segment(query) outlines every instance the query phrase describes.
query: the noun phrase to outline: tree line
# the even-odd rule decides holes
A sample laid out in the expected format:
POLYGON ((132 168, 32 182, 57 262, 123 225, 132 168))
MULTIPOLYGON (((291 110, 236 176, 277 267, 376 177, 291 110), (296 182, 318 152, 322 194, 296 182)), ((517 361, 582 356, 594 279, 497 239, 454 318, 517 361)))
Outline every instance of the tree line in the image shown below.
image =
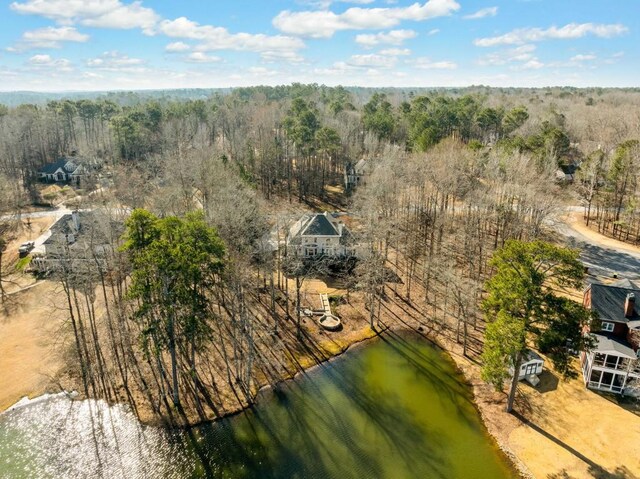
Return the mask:
MULTIPOLYGON (((344 279, 347 290, 361 296, 371 328, 402 315, 398 305, 408 304, 420 312, 420 326, 459 342, 468 356, 480 355, 486 318, 482 313, 483 286, 500 265, 490 259, 514 240, 528 242, 546 238, 544 225, 562 209, 568 189, 554 181, 557 165, 581 161, 585 172, 593 150, 610 151, 639 133, 632 117, 639 104, 634 92, 593 92, 592 102, 584 91, 549 90, 453 92, 384 92, 367 94, 339 87, 296 85, 240 89, 201 100, 180 101, 156 99, 123 105, 108 99, 56 100, 44 106, 27 105, 0 110, 0 170, 16 186, 12 199, 35 194, 34 170, 42 164, 73 150, 104 165, 94 173, 112 180, 99 195, 84 198, 88 206, 107 205, 108 218, 102 223, 111 247, 98 253, 90 247, 81 268, 70 252, 55 275, 66 294, 72 346, 87 395, 140 403, 140 393, 159 415, 176 413, 177 406, 195 411, 203 418, 216 414, 230 401, 250 402, 258 385, 295 371, 300 354, 320 354, 300 318, 301 286, 311 272, 293 264, 286 252, 266 253, 260 246, 271 230, 283 241, 291 224, 310 208, 339 202, 357 217, 359 239, 369 252, 344 279), (364 156, 370 165, 367 181, 349 197, 340 190, 344 167, 364 156), (132 209, 124 237, 115 225, 123 223, 121 204, 132 209), (620 98, 627 98, 631 114, 616 118, 620 98)), ((628 206, 635 182, 622 187, 623 176, 618 174, 621 184, 614 203, 628 206)), ((616 159, 617 170, 627 168, 631 143, 616 159)), ((551 352, 558 344, 547 340, 551 352)))

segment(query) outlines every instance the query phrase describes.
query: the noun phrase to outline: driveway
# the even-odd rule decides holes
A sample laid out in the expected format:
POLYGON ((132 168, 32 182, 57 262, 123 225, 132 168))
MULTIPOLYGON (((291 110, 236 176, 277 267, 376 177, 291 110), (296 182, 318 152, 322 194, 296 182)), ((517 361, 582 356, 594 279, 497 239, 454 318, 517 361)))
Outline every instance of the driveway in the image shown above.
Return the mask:
MULTIPOLYGON (((54 217, 58 219, 64 215, 71 213, 71 210, 63 206, 59 208, 55 209, 42 210, 42 211, 27 212, 19 214, 19 218, 23 220, 26 219, 31 218, 54 217)), ((0 220, 11 220, 16 218, 16 214, 10 214, 6 215, 0 216, 0 220)))
POLYGON ((615 274, 620 278, 640 278, 640 252, 629 245, 622 245, 618 246, 612 245, 613 241, 594 232, 584 233, 571 224, 569 217, 563 217, 551 225, 555 230, 567 239, 568 246, 580 249, 581 253, 580 257, 585 266, 589 267, 589 272, 594 275, 611 277, 615 274))

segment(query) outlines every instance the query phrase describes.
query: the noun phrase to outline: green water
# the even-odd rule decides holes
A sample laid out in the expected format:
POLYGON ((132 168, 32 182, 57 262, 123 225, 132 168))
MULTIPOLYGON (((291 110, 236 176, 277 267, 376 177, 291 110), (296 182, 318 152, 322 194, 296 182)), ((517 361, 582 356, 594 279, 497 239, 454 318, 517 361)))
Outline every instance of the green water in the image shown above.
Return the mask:
POLYGON ((468 388, 464 386, 449 359, 424 341, 395 338, 379 341, 350 353, 260 396, 256 407, 232 418, 184 431, 173 431, 141 426, 127 409, 93 401, 73 401, 57 396, 0 415, 0 478, 197 478, 372 478, 508 478, 517 476, 489 438, 471 401, 468 388))

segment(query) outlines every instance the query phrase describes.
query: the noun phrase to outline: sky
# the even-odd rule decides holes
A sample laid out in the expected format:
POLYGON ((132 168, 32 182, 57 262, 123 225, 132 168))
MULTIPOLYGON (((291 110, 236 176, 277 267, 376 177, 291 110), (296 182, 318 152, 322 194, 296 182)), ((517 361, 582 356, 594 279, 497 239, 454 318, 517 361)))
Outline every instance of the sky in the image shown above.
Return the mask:
POLYGON ((562 85, 615 87, 640 86, 640 0, 632 0, 268 0, 0 0, 0 91, 69 91, 231 87, 286 84, 295 82, 374 87, 449 87, 475 85, 537 87, 562 85))

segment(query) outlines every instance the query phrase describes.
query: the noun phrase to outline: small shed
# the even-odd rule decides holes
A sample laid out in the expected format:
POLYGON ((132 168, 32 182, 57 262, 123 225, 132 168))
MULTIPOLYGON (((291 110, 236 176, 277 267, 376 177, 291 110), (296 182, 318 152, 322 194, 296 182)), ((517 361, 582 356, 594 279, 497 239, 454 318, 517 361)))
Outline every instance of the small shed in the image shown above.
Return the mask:
POLYGON ((541 374, 543 370, 544 360, 539 354, 532 350, 527 350, 520 368, 518 379, 520 380, 525 379, 533 385, 535 386, 539 381, 537 375, 541 374))

